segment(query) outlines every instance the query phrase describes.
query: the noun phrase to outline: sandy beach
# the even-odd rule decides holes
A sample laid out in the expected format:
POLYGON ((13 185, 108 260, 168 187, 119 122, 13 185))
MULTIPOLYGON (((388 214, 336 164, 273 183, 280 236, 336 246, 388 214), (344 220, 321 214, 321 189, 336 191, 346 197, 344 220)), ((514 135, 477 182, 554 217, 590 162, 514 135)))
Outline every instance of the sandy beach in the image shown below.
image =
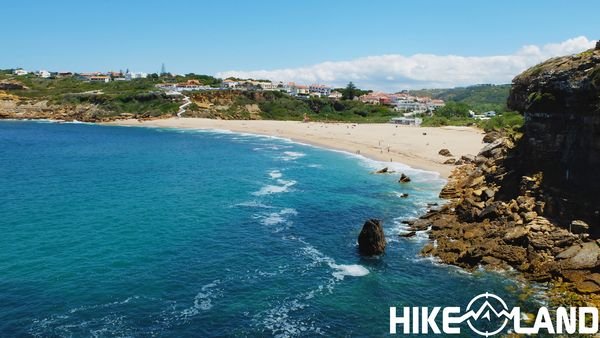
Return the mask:
POLYGON ((357 153, 372 159, 388 162, 399 162, 420 169, 438 172, 443 178, 447 178, 455 166, 442 163, 449 158, 437 154, 441 148, 448 148, 455 158, 468 154, 475 155, 483 146, 482 140, 483 132, 477 129, 469 127, 444 127, 440 128, 403 126, 390 124, 368 124, 304 122, 292 121, 251 120, 220 120, 193 118, 171 118, 145 121, 132 120, 121 120, 109 123, 113 125, 205 129, 218 129, 282 137, 300 142, 333 149, 357 153))

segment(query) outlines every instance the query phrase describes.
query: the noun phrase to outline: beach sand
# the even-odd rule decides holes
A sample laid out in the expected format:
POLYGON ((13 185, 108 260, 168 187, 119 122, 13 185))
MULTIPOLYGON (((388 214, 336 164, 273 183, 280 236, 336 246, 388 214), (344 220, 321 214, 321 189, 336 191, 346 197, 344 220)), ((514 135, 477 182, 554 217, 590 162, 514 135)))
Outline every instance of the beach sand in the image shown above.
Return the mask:
POLYGON ((356 153, 378 161, 403 163, 414 168, 437 172, 444 178, 448 177, 455 166, 442 163, 449 158, 437 154, 441 148, 448 148, 456 159, 465 154, 476 155, 483 146, 483 131, 469 127, 443 127, 439 128, 406 126, 387 124, 368 124, 334 123, 258 120, 222 120, 191 118, 171 118, 144 121, 132 120, 121 120, 108 123, 112 125, 204 129, 218 129, 288 138, 295 141, 333 149, 356 153))

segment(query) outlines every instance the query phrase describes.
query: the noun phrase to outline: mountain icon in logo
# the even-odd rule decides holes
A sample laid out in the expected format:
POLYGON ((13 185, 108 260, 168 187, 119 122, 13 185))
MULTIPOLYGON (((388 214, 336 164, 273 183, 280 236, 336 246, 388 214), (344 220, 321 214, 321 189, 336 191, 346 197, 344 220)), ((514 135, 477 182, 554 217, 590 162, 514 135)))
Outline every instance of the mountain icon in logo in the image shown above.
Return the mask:
POLYGON ((472 331, 482 336, 488 337, 499 333, 504 329, 508 322, 512 317, 505 302, 501 298, 496 295, 487 292, 477 296, 472 299, 467 306, 465 315, 462 318, 467 320, 467 323, 472 331), (477 310, 474 310, 474 306, 478 306, 477 310), (485 321, 482 325, 482 320, 485 321), (491 329, 495 326, 495 329, 491 329))

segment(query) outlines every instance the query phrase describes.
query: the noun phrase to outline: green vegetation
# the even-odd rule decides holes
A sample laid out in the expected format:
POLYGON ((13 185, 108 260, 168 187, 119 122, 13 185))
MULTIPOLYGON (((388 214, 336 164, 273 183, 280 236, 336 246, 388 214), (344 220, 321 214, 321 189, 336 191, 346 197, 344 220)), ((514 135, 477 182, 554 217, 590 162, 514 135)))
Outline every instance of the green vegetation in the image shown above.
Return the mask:
MULTIPOLYGON (((244 110, 239 108, 246 105, 257 104, 261 111, 260 116, 265 119, 282 120, 303 120, 305 115, 313 121, 331 121, 365 123, 387 122, 398 114, 389 107, 385 106, 370 105, 357 101, 347 100, 333 101, 327 98, 297 98, 284 93, 273 91, 259 93, 253 92, 240 92, 235 98, 233 104, 228 108, 228 113, 234 114, 244 110)), ((242 117, 248 117, 241 113, 242 117)))
POLYGON ((460 116, 440 116, 436 114, 432 116, 423 118, 422 126, 436 127, 445 126, 476 126, 485 130, 485 131, 500 130, 517 130, 523 125, 524 119, 521 114, 514 112, 506 112, 502 114, 491 118, 487 120, 476 120, 472 118, 460 116))
POLYGON ((342 99, 345 100, 352 100, 356 97, 373 92, 370 90, 363 90, 359 89, 355 86, 353 82, 349 82, 347 86, 344 88, 339 88, 334 90, 338 91, 342 93, 342 99))
POLYGON ((508 111, 506 104, 510 88, 510 84, 500 85, 482 84, 473 86, 448 89, 426 89, 409 91, 410 95, 423 96, 429 96, 435 99, 441 99, 447 102, 452 101, 467 104, 473 110, 477 112, 494 111, 501 113, 508 111))
POLYGON ((465 118, 469 117, 469 113, 470 107, 466 104, 452 101, 448 101, 444 106, 437 109, 434 112, 436 116, 442 117, 450 119, 453 118, 465 118))
POLYGON ((517 113, 508 110, 506 103, 509 93, 510 85, 479 85, 466 87, 447 89, 427 89, 410 91, 410 94, 420 96, 429 96, 435 99, 441 99, 447 102, 445 106, 437 109, 432 116, 423 118, 423 126, 477 126, 487 131, 494 130, 512 130, 520 128, 523 124, 523 116, 517 113), (483 113, 489 111, 495 111, 498 115, 486 120, 476 120, 469 117, 469 110, 479 113, 483 113))
POLYGON ((53 104, 65 104, 69 105, 82 104, 94 104, 106 112, 106 116, 114 116, 124 113, 152 116, 158 116, 168 114, 175 114, 180 103, 178 98, 169 97, 154 86, 159 83, 170 83, 185 82, 189 80, 196 80, 205 85, 215 86, 220 83, 219 79, 205 75, 188 74, 184 76, 173 76, 169 75, 161 76, 154 74, 145 79, 136 79, 129 81, 93 82, 86 81, 77 75, 61 78, 44 79, 31 74, 22 76, 14 76, 11 71, 0 71, 0 80, 13 80, 25 85, 28 89, 11 91, 12 94, 25 99, 46 100, 53 104))

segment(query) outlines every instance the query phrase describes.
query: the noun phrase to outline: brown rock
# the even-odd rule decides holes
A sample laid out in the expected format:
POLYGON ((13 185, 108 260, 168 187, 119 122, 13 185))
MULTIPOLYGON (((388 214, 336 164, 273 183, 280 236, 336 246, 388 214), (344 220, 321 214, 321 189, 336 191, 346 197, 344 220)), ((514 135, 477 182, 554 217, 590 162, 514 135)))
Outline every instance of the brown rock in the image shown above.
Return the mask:
POLYGON ((483 195, 484 199, 493 199, 495 195, 495 191, 492 189, 488 188, 483 191, 483 195))
POLYGON ((452 158, 449 159, 443 162, 443 164, 452 164, 450 165, 456 164, 456 159, 452 158))
POLYGON ((531 211, 529 212, 525 212, 520 215, 523 219, 527 223, 532 221, 538 216, 536 212, 535 211, 531 211))
POLYGON ((361 231, 358 238, 359 248, 360 254, 369 255, 378 255, 383 253, 386 246, 386 242, 381 220, 376 219, 370 219, 365 222, 361 231))
POLYGON ((428 242, 423 248, 421 252, 424 254, 429 254, 433 251, 434 247, 433 244, 429 243, 428 242))
POLYGON ((469 187, 474 187, 484 182, 485 178, 484 176, 479 176, 472 178, 469 184, 469 187))
POLYGON ((449 157, 453 156, 449 150, 444 148, 445 149, 441 149, 438 153, 440 155, 444 156, 449 157))
POLYGON ((416 236, 416 232, 415 231, 411 231, 406 233, 400 234, 399 233, 399 237, 409 238, 412 237, 416 236))
POLYGON ((600 292, 600 285, 594 282, 589 280, 585 280, 585 281, 579 283, 575 283, 575 287, 579 293, 596 293, 600 292))
POLYGON ((520 265, 526 260, 527 256, 527 252, 525 248, 509 245, 499 245, 491 249, 490 255, 496 258, 500 259, 509 263, 512 265, 520 265))
POLYGON ((475 162, 475 156, 471 155, 462 155, 460 159, 465 163, 471 163, 475 162))
POLYGON ((384 167, 384 168, 378 170, 373 173, 377 174, 380 174, 389 173, 389 171, 388 167, 384 167))
POLYGON ((570 227, 570 231, 575 234, 579 234, 588 233, 589 231, 589 226, 586 222, 579 220, 573 220, 571 223, 570 227))
POLYGON ((574 257, 581 249, 582 247, 579 245, 574 245, 559 253, 556 257, 558 259, 566 259, 574 257))
POLYGON ((407 183, 411 181, 411 179, 403 173, 402 173, 400 178, 399 181, 401 183, 407 183))
POLYGON ((515 227, 508 229, 503 238, 503 240, 507 242, 508 243, 520 242, 524 240, 525 240, 529 233, 528 229, 523 226, 515 226, 515 227))
POLYGON ((574 255, 570 258, 563 262, 563 268, 568 269, 578 270, 596 268, 599 264, 600 248, 596 242, 588 242, 583 244, 580 250, 574 255))
POLYGON ((502 137, 502 134, 499 132, 495 131, 491 131, 491 132, 486 133, 483 139, 483 142, 486 143, 491 143, 502 137))

